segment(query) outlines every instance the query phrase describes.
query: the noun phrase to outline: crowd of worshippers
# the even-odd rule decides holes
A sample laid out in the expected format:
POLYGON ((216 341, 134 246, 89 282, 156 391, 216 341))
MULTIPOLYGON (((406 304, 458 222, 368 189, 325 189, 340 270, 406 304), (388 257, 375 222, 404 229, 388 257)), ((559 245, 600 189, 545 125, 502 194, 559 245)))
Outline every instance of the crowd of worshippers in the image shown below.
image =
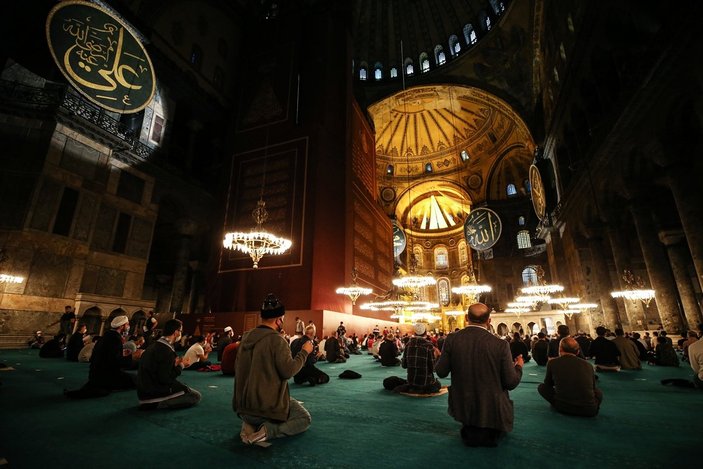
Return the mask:
MULTIPOLYGON (((302 405, 290 397, 287 382, 292 377, 294 384, 314 386, 329 383, 330 377, 317 365, 321 362, 343 363, 353 354, 367 353, 383 367, 401 367, 406 370, 404 377, 392 376, 383 380, 383 387, 391 392, 415 395, 437 395, 444 388, 438 378, 450 378, 448 414, 462 424, 460 435, 467 446, 496 446, 501 437, 513 429, 513 409, 508 392, 519 385, 524 364, 532 359, 537 366, 546 366, 545 378, 536 391, 559 412, 572 415, 592 417, 597 415, 603 398, 595 372, 614 372, 622 370, 641 370, 643 362, 658 366, 679 366, 680 361, 688 361, 694 373, 693 380, 671 379, 661 383, 703 389, 703 323, 697 331, 688 331, 675 345, 664 330, 642 333, 626 333, 618 327, 612 332, 601 326, 596 328, 596 339, 581 331, 571 336, 568 326, 560 325, 551 337, 544 330, 534 335, 516 333, 500 337, 492 331, 489 308, 480 303, 472 305, 466 314, 468 326, 445 335, 442 331, 430 331, 425 323, 415 323, 410 333, 376 327, 360 337, 341 322, 334 333, 318 341, 316 324, 296 316, 294 331, 290 336, 284 329, 285 307, 271 294, 262 305, 260 325, 238 337, 231 326, 202 335, 185 336, 182 321, 173 318, 158 328, 156 320, 133 335, 128 316, 117 316, 111 320, 109 329, 100 337, 90 337, 85 324, 72 322, 75 330, 68 336, 61 330, 53 339, 44 340, 41 330, 28 342, 42 357, 89 363, 88 382, 79 389, 65 391, 66 397, 79 399, 105 396, 114 391, 136 389, 140 410, 176 409, 194 406, 201 400, 200 392, 178 381, 183 370, 218 371, 235 377, 234 410, 242 420, 240 436, 243 443, 268 446, 270 440, 303 432, 310 426, 311 416, 302 405)), ((350 377, 359 378, 359 374, 346 370, 350 377)))

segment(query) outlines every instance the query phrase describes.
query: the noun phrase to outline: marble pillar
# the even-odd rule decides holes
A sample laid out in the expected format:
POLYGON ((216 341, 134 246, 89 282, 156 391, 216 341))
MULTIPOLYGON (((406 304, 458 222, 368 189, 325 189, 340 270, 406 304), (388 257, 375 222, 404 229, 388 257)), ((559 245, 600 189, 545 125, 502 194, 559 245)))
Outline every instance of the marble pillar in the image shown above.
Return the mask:
POLYGON ((700 181, 694 178, 694 174, 688 168, 681 165, 675 165, 667 168, 667 179, 676 205, 695 270, 700 289, 703 290, 703 205, 700 201, 703 195, 700 189, 700 181))
POLYGON ((173 282, 170 307, 168 311, 179 313, 183 312, 183 307, 187 284, 191 245, 191 240, 197 231, 197 226, 194 221, 186 219, 179 219, 176 224, 176 229, 180 237, 176 254, 176 264, 173 275, 173 282))
POLYGON ((630 207, 651 285, 655 292, 655 298, 661 322, 667 332, 676 334, 681 332, 682 323, 678 303, 676 286, 669 266, 669 262, 663 247, 660 242, 649 207, 640 202, 635 202, 630 207))
POLYGON ((702 320, 700 308, 697 302, 688 268, 690 262, 689 251, 682 232, 663 231, 659 233, 659 238, 666 247, 667 252, 683 309, 685 319, 687 323, 687 330, 695 330, 702 320))
POLYGON ((589 237, 588 242, 590 250, 597 287, 602 310, 604 317, 605 327, 611 330, 622 327, 616 303, 610 294, 612 290, 612 284, 610 274, 605 257, 601 239, 597 237, 589 237))
MULTIPOLYGON (((618 290, 623 290, 626 286, 622 278, 622 275, 626 269, 632 270, 629 259, 628 247, 623 238, 622 230, 612 227, 608 227, 607 232, 608 238, 610 243, 616 271, 618 282, 616 286, 618 290)), ((641 301, 634 302, 622 299, 626 317, 629 324, 630 330, 647 330, 647 322, 644 307, 641 301)))

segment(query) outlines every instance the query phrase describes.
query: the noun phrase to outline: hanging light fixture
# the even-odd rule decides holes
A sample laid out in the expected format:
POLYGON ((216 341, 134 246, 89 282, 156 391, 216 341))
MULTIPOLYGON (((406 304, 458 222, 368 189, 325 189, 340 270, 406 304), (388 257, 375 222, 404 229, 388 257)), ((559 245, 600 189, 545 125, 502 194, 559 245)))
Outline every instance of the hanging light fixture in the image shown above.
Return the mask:
POLYGON ((556 298, 549 298, 547 301, 548 304, 557 305, 561 306, 563 310, 564 309, 569 309, 571 305, 576 304, 580 302, 580 298, 574 297, 558 297, 556 298))
POLYGON ((445 315, 450 316, 457 317, 462 316, 467 313, 463 312, 465 311, 457 310, 450 310, 444 312, 445 315))
MULTIPOLYGON (((547 284, 544 278, 545 274, 543 268, 540 266, 536 266, 535 269, 537 277, 537 283, 520 289, 523 295, 534 295, 547 296, 564 291, 564 286, 557 284, 547 284)), ((545 298, 545 301, 549 298, 545 298)))
POLYGON ((352 279, 352 284, 347 287, 338 287, 335 293, 345 295, 349 297, 354 306, 356 301, 361 295, 368 295, 372 292, 371 288, 362 287, 358 286, 357 281, 357 273, 356 269, 352 269, 351 275, 352 279))
POLYGON ((232 232, 226 233, 223 244, 226 249, 237 250, 249 255, 253 262, 253 268, 258 268, 258 263, 264 255, 279 255, 284 253, 291 247, 292 243, 290 240, 272 234, 262 229, 262 224, 268 219, 268 213, 265 207, 265 202, 260 199, 252 213, 252 216, 256 223, 256 227, 249 232, 232 232))
POLYGON ((394 278, 392 281, 393 284, 399 287, 409 289, 414 291, 427 286, 431 286, 436 284, 437 280, 433 276, 429 275, 425 276, 421 275, 407 275, 402 277, 394 278))
POLYGON ((642 301, 646 308, 650 305, 651 300, 655 298, 655 290, 642 288, 644 287, 644 283, 641 277, 634 275, 631 271, 626 269, 623 272, 622 278, 626 285, 625 289, 620 291, 612 291, 610 295, 614 298, 621 298, 629 300, 633 302, 642 301))
POLYGON ((25 280, 24 279, 23 277, 6 274, 0 274, 0 283, 21 283, 25 280))
POLYGON ((259 199, 256 207, 252 212, 252 216, 257 226, 248 232, 229 232, 224 235, 223 247, 232 250, 237 250, 250 256, 253 262, 253 268, 258 268, 259 262, 264 255, 280 255, 286 252, 292 245, 291 241, 263 230, 262 225, 268 220, 268 215, 265 202, 263 198, 266 179, 267 158, 269 142, 269 128, 267 128, 264 152, 263 172, 259 199))
POLYGON ((452 288, 453 293, 466 295, 473 296, 477 296, 483 293, 487 293, 492 291, 492 287, 487 285, 470 284, 452 288))

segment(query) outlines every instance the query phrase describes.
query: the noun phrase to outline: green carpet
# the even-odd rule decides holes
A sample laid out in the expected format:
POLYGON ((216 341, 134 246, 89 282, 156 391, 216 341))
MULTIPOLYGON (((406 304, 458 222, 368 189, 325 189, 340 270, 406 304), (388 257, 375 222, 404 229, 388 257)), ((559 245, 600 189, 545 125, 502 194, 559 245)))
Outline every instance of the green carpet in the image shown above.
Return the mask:
POLYGON ((193 467, 200 465, 259 467, 322 467, 349 468, 367 465, 390 467, 485 467, 508 466, 575 467, 668 466, 700 463, 699 445, 703 439, 703 392, 660 385, 660 378, 688 378, 692 372, 686 363, 679 368, 658 368, 645 365, 645 370, 600 375, 600 384, 605 396, 600 415, 593 420, 556 414, 538 395, 535 388, 544 376, 544 369, 528 362, 520 386, 510 394, 515 404, 515 429, 497 448, 465 448, 458 435, 460 425, 447 415, 447 395, 421 399, 392 394, 381 388, 384 377, 404 374, 402 368, 383 368, 368 355, 354 356, 345 364, 320 364, 332 378, 329 384, 313 387, 290 384, 292 396, 302 401, 312 415, 312 427, 302 435, 273 441, 271 448, 245 447, 238 439, 241 422, 231 410, 233 380, 218 373, 185 372, 180 380, 201 391, 204 397, 197 407, 179 411, 138 412, 135 392, 114 393, 104 398, 78 401, 64 399, 63 388, 77 388, 86 381, 88 364, 69 363, 61 359, 39 359, 35 350, 1 350, 0 361, 16 369, 0 372, 0 459, 7 459, 7 468, 53 468, 193 467), (347 368, 363 374, 360 380, 340 380, 336 376, 347 368))

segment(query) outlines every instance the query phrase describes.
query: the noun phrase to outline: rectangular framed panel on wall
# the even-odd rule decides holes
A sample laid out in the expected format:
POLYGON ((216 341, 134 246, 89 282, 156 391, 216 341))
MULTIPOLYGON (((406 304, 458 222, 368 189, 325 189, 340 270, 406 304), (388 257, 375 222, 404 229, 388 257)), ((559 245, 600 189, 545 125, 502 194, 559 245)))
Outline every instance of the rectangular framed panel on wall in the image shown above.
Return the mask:
MULTIPOLYGON (((308 138, 301 138, 286 142, 270 145, 267 150, 260 148, 234 155, 230 176, 229 197, 225 215, 224 232, 237 231, 248 232, 256 226, 252 213, 262 195, 268 214, 268 220, 261 226, 265 231, 292 240, 292 246, 284 255, 265 255, 259 263, 259 269, 302 266, 304 230, 308 147, 308 138)), ((226 272, 252 269, 252 261, 248 254, 222 248, 220 258, 219 272, 226 272)))

